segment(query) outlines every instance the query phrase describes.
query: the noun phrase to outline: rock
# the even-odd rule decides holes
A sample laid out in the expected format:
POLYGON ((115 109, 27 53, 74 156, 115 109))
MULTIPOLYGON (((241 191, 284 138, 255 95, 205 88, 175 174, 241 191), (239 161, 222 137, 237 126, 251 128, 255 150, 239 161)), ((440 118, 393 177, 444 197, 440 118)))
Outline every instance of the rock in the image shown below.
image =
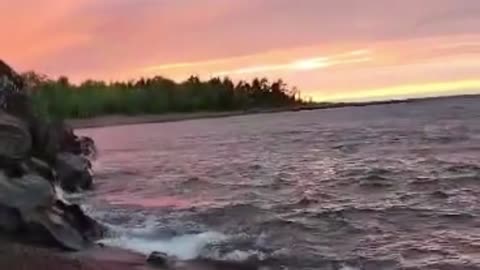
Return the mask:
POLYGON ((78 205, 71 205, 64 202, 58 198, 52 185, 49 181, 36 175, 25 175, 21 178, 10 179, 4 173, 0 172, 0 231, 9 232, 11 237, 13 233, 18 233, 17 238, 27 242, 38 243, 70 250, 80 250, 89 246, 103 235, 103 227, 89 217, 85 215, 78 205))
POLYGON ((27 125, 21 120, 15 117, 0 111, 0 161, 18 161, 27 158, 31 149, 32 145, 32 139, 27 125))
POLYGON ((56 174, 52 168, 45 162, 39 159, 35 158, 29 158, 31 159, 25 161, 22 165, 23 165, 23 171, 27 173, 33 174, 37 174, 44 178, 48 180, 52 183, 56 182, 56 174))
POLYGON ((70 139, 64 137, 69 137, 70 131, 63 126, 61 122, 46 122, 39 119, 32 120, 31 126, 33 138, 34 150, 34 156, 38 158, 42 159, 46 161, 52 165, 54 165, 58 153, 62 152, 64 142, 70 139))
POLYGON ((20 76, 15 72, 4 62, 0 59, 0 109, 4 110, 8 109, 7 99, 14 93, 22 93, 23 82, 20 76))
POLYGON ((52 164, 54 164, 57 158, 57 155, 64 152, 76 155, 81 155, 88 158, 95 158, 96 154, 96 150, 94 142, 90 137, 79 137, 75 135, 71 127, 60 121, 46 123, 40 120, 36 119, 32 125, 32 129, 34 149, 34 155, 39 158, 43 159, 52 164))
POLYGON ((8 95, 5 99, 7 105, 4 110, 8 113, 20 118, 25 121, 29 123, 35 118, 35 114, 33 110, 33 106, 28 96, 24 93, 19 92, 15 92, 8 95))
POLYGON ((0 206, 0 230, 3 231, 9 235, 13 234, 20 228, 22 223, 22 219, 20 214, 17 209, 1 205, 0 206))
POLYGON ((78 141, 80 145, 81 153, 84 156, 91 159, 95 159, 97 154, 97 150, 94 141, 89 137, 83 136, 78 138, 78 141))
POLYGON ((94 241, 101 238, 104 233, 104 227, 89 217, 85 215, 79 206, 66 204, 60 200, 56 200, 54 204, 50 208, 30 214, 24 218, 29 227, 30 235, 33 240, 36 236, 38 242, 44 245, 50 243, 49 246, 58 247, 63 249, 76 251, 85 249, 94 246, 94 241), (39 235, 41 237, 39 242, 38 239, 39 235))
POLYGON ((85 214, 79 205, 75 204, 68 204, 61 201, 57 201, 55 206, 59 209, 63 211, 65 220, 67 220, 70 224, 74 224, 74 227, 79 231, 80 231, 85 238, 91 240, 97 240, 104 236, 105 228, 96 221, 90 217, 85 214))
POLYGON ((70 247, 78 248, 79 245, 74 246, 71 242, 84 242, 77 239, 70 241, 71 236, 64 234, 57 238, 53 237, 71 226, 58 222, 53 222, 53 220, 62 220, 59 218, 52 218, 50 212, 56 198, 55 192, 53 186, 45 179, 36 175, 25 175, 20 178, 10 178, 0 171, 0 208, 3 222, 0 225, 0 230, 19 233, 18 238, 25 241, 37 242, 40 238, 42 243, 49 243, 56 239, 62 247, 72 248, 70 247), (49 226, 55 224, 55 226, 49 226))
POLYGON ((162 252, 153 252, 148 256, 147 261, 148 263, 153 266, 165 268, 168 268, 170 264, 170 260, 167 254, 162 252))
POLYGON ((94 148, 93 140, 89 138, 80 138, 75 135, 73 130, 62 122, 50 122, 40 118, 35 115, 30 98, 21 78, 10 67, 0 60, 0 239, 7 238, 12 240, 68 250, 80 250, 89 247, 104 234, 104 227, 86 215, 80 206, 68 203, 63 199, 56 184, 58 179, 63 188, 70 191, 75 191, 88 188, 92 185, 91 166, 90 161, 86 158, 94 148))
POLYGON ((0 171, 0 205, 16 209, 20 211, 20 213, 27 213, 32 211, 37 208, 46 208, 50 206, 54 200, 55 194, 53 186, 45 179, 37 175, 25 175, 20 178, 10 178, 0 171))
POLYGON ((89 160, 82 156, 75 155, 71 153, 61 153, 57 155, 55 167, 57 173, 57 177, 61 187, 66 191, 73 192, 90 189, 92 187, 93 179, 90 171, 91 165, 89 160))

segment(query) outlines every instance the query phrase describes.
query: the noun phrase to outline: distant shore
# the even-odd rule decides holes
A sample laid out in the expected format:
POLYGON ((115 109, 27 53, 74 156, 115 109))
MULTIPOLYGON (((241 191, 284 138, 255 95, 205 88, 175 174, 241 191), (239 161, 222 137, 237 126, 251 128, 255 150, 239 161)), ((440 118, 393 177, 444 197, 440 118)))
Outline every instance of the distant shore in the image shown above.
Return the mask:
POLYGON ((115 126, 130 125, 154 123, 172 122, 198 119, 219 118, 251 114, 255 112, 232 111, 230 112, 206 112, 184 113, 170 113, 154 115, 136 115, 132 116, 128 115, 110 115, 84 119, 73 119, 67 120, 68 124, 77 129, 93 128, 115 126))
MULTIPOLYGON (((280 112, 297 111, 315 110, 353 106, 366 106, 372 104, 360 103, 357 104, 337 103, 335 104, 319 104, 291 107, 279 108, 263 109, 240 111, 214 112, 173 113, 169 113, 152 115, 109 115, 83 119, 71 119, 66 121, 74 128, 79 129, 94 128, 114 126, 131 125, 154 123, 174 122, 181 121, 200 119, 218 118, 257 114, 276 113, 280 112)), ((388 102, 382 102, 381 104, 384 104, 388 102)), ((380 102, 378 102, 374 104, 380 104, 380 102)))
POLYGON ((396 100, 394 101, 371 102, 357 103, 327 103, 290 107, 262 109, 239 111, 213 112, 174 113, 139 115, 108 115, 82 119, 71 119, 67 120, 69 125, 76 129, 98 128, 103 127, 130 125, 157 123, 174 122, 190 120, 216 118, 220 118, 256 114, 277 113, 279 112, 316 110, 358 106, 364 106, 399 103, 411 102, 411 100, 396 100))
MULTIPOLYGON (((275 113, 279 112, 317 110, 348 107, 361 107, 377 105, 383 105, 403 103, 409 103, 440 99, 449 98, 453 98, 451 97, 435 97, 411 99, 364 102, 342 103, 320 103, 289 107, 262 109, 256 109, 241 111, 211 112, 176 113, 170 113, 150 115, 112 115, 100 116, 92 118, 82 119, 71 119, 66 121, 75 129, 93 128, 114 126, 129 125, 171 122, 191 120, 199 119, 218 118, 237 116, 256 114, 275 113)), ((467 95, 465 96, 452 96, 456 97, 476 96, 478 95, 467 95)))

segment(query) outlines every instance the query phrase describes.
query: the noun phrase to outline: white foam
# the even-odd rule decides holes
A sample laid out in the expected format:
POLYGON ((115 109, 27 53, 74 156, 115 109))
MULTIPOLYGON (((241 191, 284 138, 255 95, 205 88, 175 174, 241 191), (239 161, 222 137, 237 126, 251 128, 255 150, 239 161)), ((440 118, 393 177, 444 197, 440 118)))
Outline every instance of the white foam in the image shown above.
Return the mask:
POLYGON ((55 184, 54 185, 54 189, 56 196, 56 198, 66 204, 69 204, 66 198, 65 198, 66 196, 64 191, 59 185, 55 184))
POLYGON ((148 255, 154 251, 163 252, 171 256, 174 256, 183 260, 189 260, 197 258, 205 246, 209 244, 224 241, 228 238, 225 235, 214 232, 204 232, 206 233, 194 234, 188 234, 163 240, 151 240, 139 237, 134 237, 127 235, 122 235, 115 237, 101 240, 99 242, 109 246, 118 247, 148 255))
POLYGON ((209 258, 221 261, 242 262, 247 261, 250 259, 255 258, 261 261, 265 260, 267 258, 266 254, 260 251, 256 250, 248 250, 244 251, 240 250, 234 250, 230 252, 225 254, 213 253, 209 254, 209 258))

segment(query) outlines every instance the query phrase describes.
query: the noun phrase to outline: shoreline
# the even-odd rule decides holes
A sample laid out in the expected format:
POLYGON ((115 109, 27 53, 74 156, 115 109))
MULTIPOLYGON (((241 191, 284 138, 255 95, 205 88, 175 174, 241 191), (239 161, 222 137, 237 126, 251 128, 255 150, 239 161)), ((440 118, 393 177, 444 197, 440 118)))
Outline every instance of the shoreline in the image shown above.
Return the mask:
POLYGON ((204 259, 199 259, 183 261, 170 256, 171 261, 163 266, 149 263, 146 256, 139 253, 124 249, 105 246, 105 247, 96 246, 82 251, 70 252, 36 246, 0 239, 0 269, 43 270, 57 269, 58 270, 162 270, 248 270, 252 270, 261 269, 258 264, 246 262, 235 262, 219 261, 204 259))
MULTIPOLYGON (((232 111, 230 112, 207 112, 185 113, 170 113, 151 115, 153 114, 137 115, 109 115, 83 119, 69 119, 66 121, 73 129, 82 129, 106 127, 116 126, 133 125, 155 123, 175 122, 182 121, 201 119, 219 118, 255 114, 255 112, 232 111)), ((261 112, 265 114, 269 112, 261 112)))
POLYGON ((156 123, 175 122, 192 120, 222 118, 240 116, 261 114, 265 114, 287 112, 327 109, 336 107, 338 106, 326 105, 304 105, 306 106, 286 107, 263 109, 255 109, 239 111, 207 112, 177 113, 153 114, 127 115, 115 114, 82 119, 67 119, 66 121, 73 129, 82 129, 106 127, 143 124, 156 123))
POLYGON ((308 104, 290 107, 284 107, 264 109, 256 109, 232 111, 214 112, 173 113, 157 114, 129 115, 120 115, 120 114, 100 116, 82 119, 68 119, 66 122, 75 129, 83 129, 130 125, 157 123, 174 122, 191 120, 219 118, 260 114, 317 110, 322 110, 338 108, 357 107, 362 107, 380 105, 400 104, 420 102, 450 98, 473 97, 478 97, 478 94, 464 95, 449 96, 431 97, 380 101, 362 102, 327 103, 308 104))
POLYGON ((389 101, 354 103, 324 103, 308 105, 288 107, 284 107, 264 109, 255 109, 239 111, 209 112, 176 113, 154 114, 130 115, 123 115, 119 114, 100 116, 82 119, 68 119, 67 122, 73 129, 81 129, 96 128, 118 126, 133 125, 157 123, 175 122, 202 119, 222 118, 240 116, 262 114, 266 114, 286 112, 293 112, 317 110, 321 110, 350 107, 363 107, 367 106, 391 104, 404 103, 412 102, 417 100, 389 100, 389 101))
POLYGON ((82 119, 69 119, 66 121, 73 129, 81 129, 96 128, 118 126, 173 122, 203 119, 207 119, 222 118, 240 116, 277 113, 286 112, 293 112, 330 109, 336 108, 353 107, 360 107, 376 105, 402 103, 412 102, 412 100, 398 100, 393 101, 372 102, 364 103, 329 103, 319 104, 288 107, 284 107, 265 109, 255 109, 239 111, 209 112, 176 113, 154 114, 128 115, 115 114, 82 119))

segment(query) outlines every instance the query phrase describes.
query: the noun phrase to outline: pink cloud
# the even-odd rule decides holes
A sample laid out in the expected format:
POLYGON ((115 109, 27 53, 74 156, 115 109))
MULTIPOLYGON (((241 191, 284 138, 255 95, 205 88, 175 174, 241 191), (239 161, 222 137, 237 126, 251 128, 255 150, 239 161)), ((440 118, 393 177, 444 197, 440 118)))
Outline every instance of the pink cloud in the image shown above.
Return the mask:
MULTIPOLYGON (((396 50, 388 65, 420 65, 431 58, 456 57, 460 71, 464 68, 465 54, 478 60, 478 47, 457 46, 448 50, 439 48, 438 41, 464 42, 467 35, 476 42, 480 34, 478 27, 480 23, 480 1, 464 0, 425 0, 421 1, 395 0, 303 0, 299 1, 283 0, 232 1, 218 0, 54 0, 0 0, 0 33, 7 38, 0 43, 1 56, 22 70, 33 69, 56 76, 62 74, 69 75, 74 80, 89 78, 128 78, 144 67, 187 62, 196 62, 243 57, 250 60, 230 63, 227 70, 240 70, 253 66, 268 65, 270 60, 266 55, 273 51, 279 52, 277 61, 289 63, 298 59, 320 56, 336 51, 357 49, 390 42, 396 50), (298 53, 306 48, 314 48, 306 53, 298 53), (407 45, 415 43, 415 49, 407 45), (418 43, 419 38, 425 41, 418 43)), ((285 71, 265 70, 260 75, 285 77, 295 84, 310 89, 318 89, 328 86, 334 88, 334 84, 322 84, 322 81, 333 81, 337 74, 366 82, 360 74, 377 70, 382 74, 384 69, 373 69, 365 63, 363 67, 343 73, 329 74, 320 70, 306 79, 307 74, 292 70, 285 71)), ((427 74, 460 73, 453 67, 428 66, 427 74)), ((410 74, 410 70, 418 70, 405 68, 404 74, 410 74)))

